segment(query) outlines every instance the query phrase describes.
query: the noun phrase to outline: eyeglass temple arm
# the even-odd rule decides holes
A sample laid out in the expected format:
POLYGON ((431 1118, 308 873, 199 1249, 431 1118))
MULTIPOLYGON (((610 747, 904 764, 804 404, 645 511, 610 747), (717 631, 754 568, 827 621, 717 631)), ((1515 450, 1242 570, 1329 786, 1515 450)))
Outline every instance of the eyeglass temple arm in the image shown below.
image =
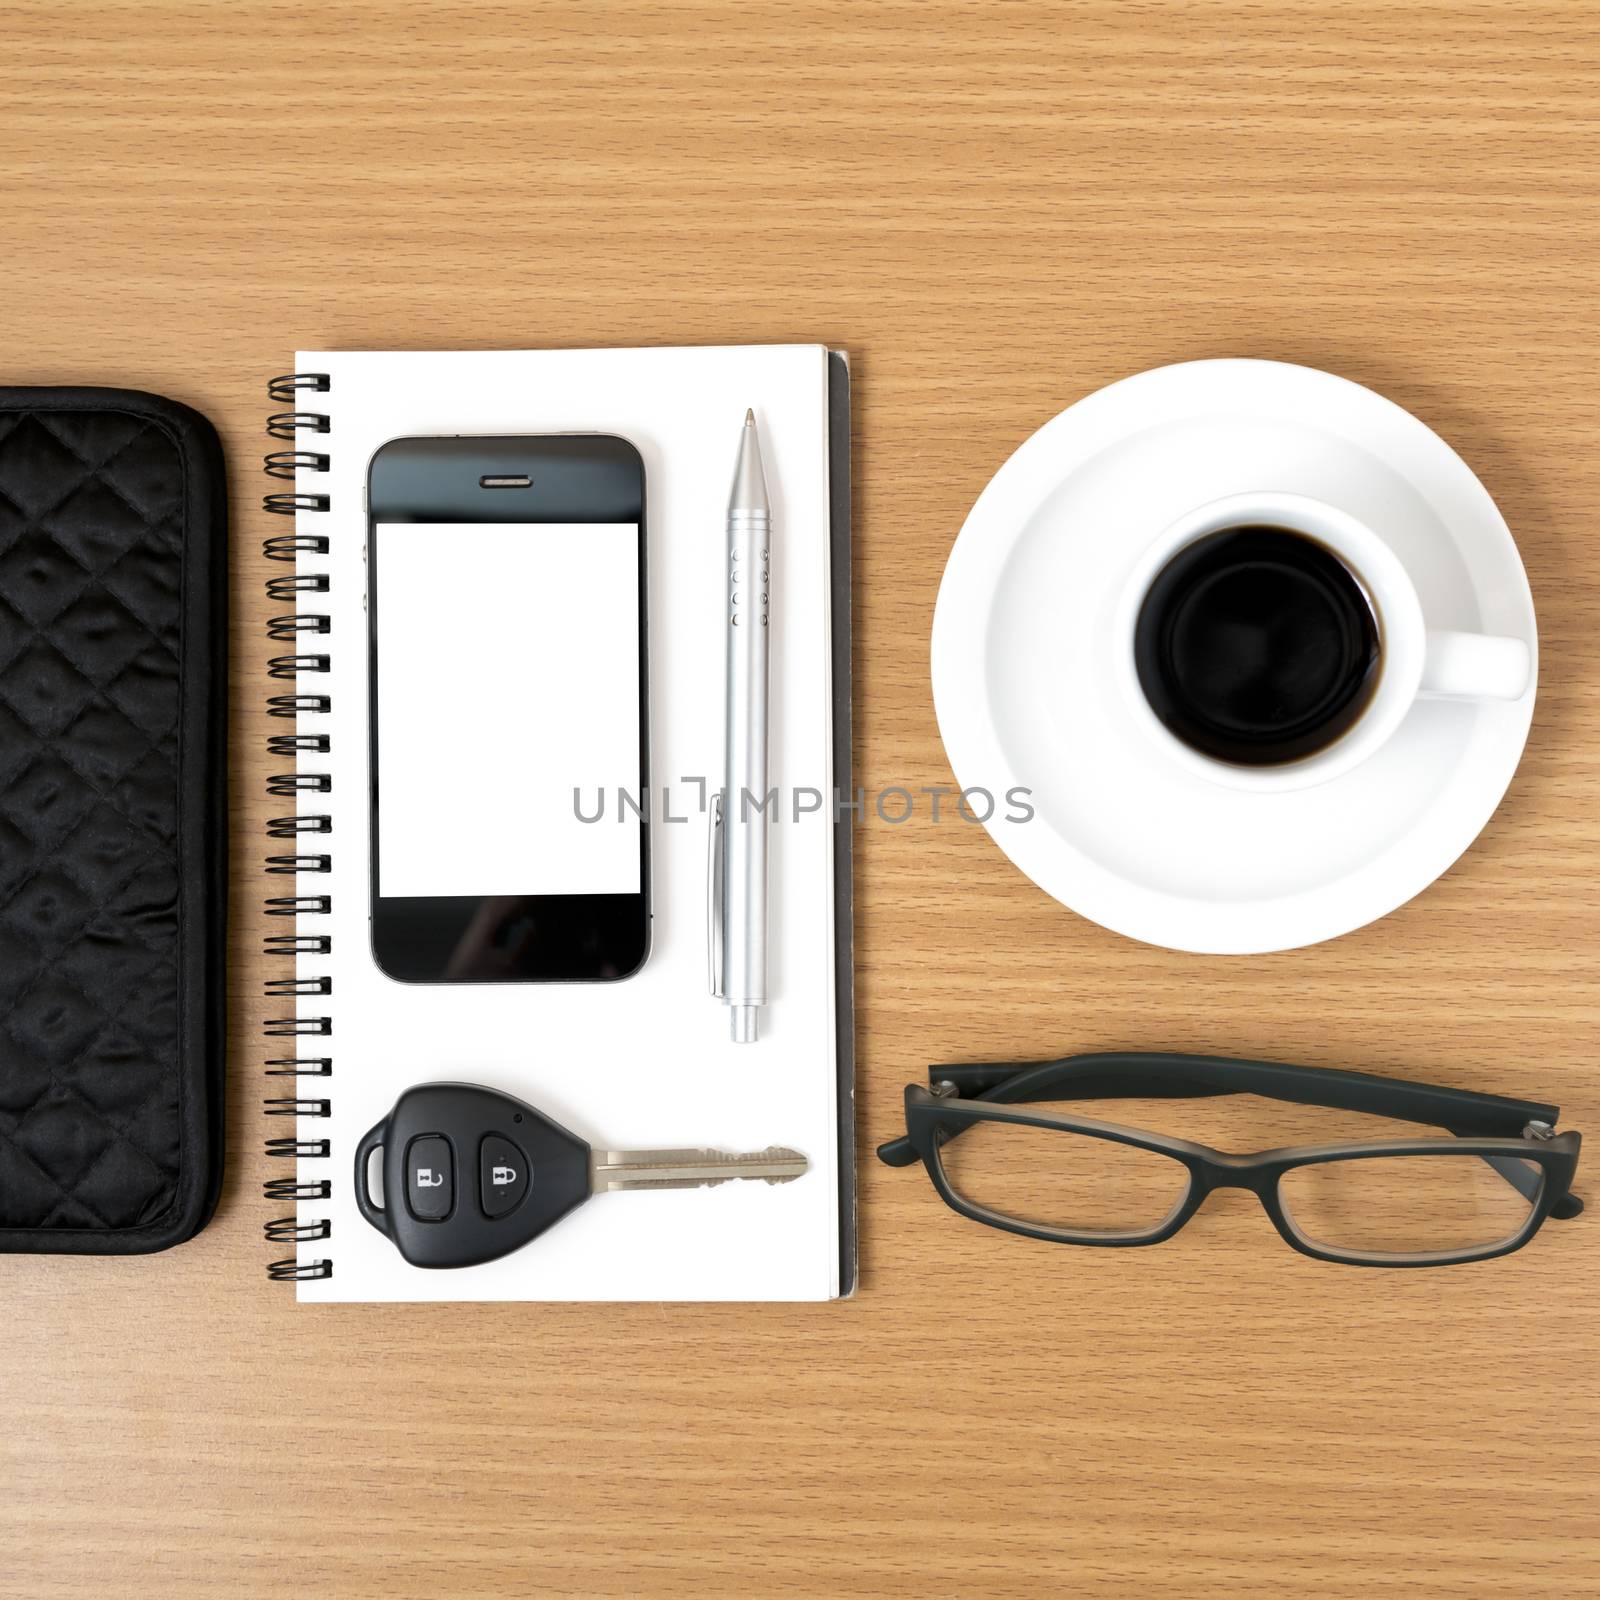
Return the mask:
MULTIPOLYGON (((1198 1061, 1206 1058, 1138 1053, 1102 1053, 1061 1058, 1056 1061, 934 1065, 927 1070, 930 1084, 936 1087, 949 1083, 960 1097, 1009 1104, 1055 1097, 1058 1093, 1067 1098, 1203 1098, 1242 1091, 1200 1083, 1187 1069, 1177 1073, 1150 1071, 1150 1064, 1198 1061), (1122 1063, 1141 1063, 1141 1069, 1135 1075, 1127 1072, 1122 1063)), ((887 1165, 906 1166, 919 1159, 908 1135, 881 1144, 876 1153, 887 1165)))
POLYGON ((1277 1062, 1168 1052, 1117 1052, 1079 1055, 1046 1062, 940 1065, 929 1069, 930 1082, 951 1081, 961 1095, 1012 1104, 1064 1093, 1074 1099, 1194 1097, 1239 1093, 1379 1115, 1441 1127, 1460 1136, 1515 1136, 1532 1120, 1554 1125, 1560 1109, 1549 1105, 1342 1069, 1300 1066, 1277 1062))
MULTIPOLYGON (((1555 1127, 1559 1107, 1442 1086, 1422 1084, 1347 1070, 1171 1052, 1086 1053, 1044 1062, 935 1065, 929 1069, 930 1083, 950 1082, 960 1096, 1007 1104, 1050 1098, 1197 1098, 1240 1093, 1397 1118, 1439 1127, 1459 1137, 1517 1137, 1531 1121, 1555 1127)), ((1486 1157, 1492 1167, 1525 1196, 1541 1181, 1524 1164, 1505 1157, 1486 1157)), ((908 1138, 880 1147, 879 1156, 895 1166, 916 1159, 908 1138)), ((1559 1219, 1576 1216, 1584 1207, 1570 1192, 1556 1198, 1551 1214, 1559 1219)))

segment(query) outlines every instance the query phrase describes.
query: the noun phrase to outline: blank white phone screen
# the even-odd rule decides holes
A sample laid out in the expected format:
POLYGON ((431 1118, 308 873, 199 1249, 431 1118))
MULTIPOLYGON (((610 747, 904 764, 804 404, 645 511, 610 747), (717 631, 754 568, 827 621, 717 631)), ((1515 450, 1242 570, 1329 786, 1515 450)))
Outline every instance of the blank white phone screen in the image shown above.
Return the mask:
POLYGON ((374 529, 378 760, 379 894, 384 897, 639 893, 641 886, 641 824, 618 792, 639 804, 641 768, 638 526, 634 524, 509 524, 382 523, 374 529))

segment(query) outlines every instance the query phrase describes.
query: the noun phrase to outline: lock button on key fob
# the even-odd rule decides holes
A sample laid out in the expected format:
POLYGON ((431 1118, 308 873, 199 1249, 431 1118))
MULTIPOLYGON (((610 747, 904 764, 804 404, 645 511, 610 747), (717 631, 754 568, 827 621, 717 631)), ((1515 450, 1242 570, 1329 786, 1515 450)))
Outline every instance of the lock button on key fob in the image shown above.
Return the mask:
POLYGON ((490 1134, 485 1136, 480 1147, 479 1160, 481 1205, 486 1217, 496 1219, 506 1216, 520 1204, 528 1190, 529 1174, 527 1158, 515 1144, 500 1135, 490 1134))

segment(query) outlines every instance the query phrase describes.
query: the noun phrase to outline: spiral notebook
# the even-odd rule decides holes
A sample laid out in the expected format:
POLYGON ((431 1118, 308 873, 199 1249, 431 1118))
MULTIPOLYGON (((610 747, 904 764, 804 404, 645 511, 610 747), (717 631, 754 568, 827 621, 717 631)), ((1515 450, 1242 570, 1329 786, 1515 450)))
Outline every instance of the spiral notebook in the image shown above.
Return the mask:
MULTIPOLYGON (((300 352, 294 373, 271 381, 267 471, 284 482, 265 502, 288 522, 265 545, 273 602, 267 710, 278 720, 271 792, 286 802, 270 824, 266 948, 272 960, 264 1058, 271 1165, 269 1239, 295 1250, 268 1268, 304 1301, 551 1300, 822 1300, 852 1293, 855 1281, 850 808, 829 805, 772 826, 771 995, 759 1044, 732 1045, 724 1008, 706 992, 706 825, 694 812, 699 779, 721 782, 723 693, 721 586, 731 457, 746 406, 759 413, 774 509, 771 777, 782 793, 804 788, 850 797, 849 386, 845 359, 819 345, 528 352, 300 352), (652 818, 652 952, 642 972, 622 984, 401 984, 377 969, 370 940, 364 475, 375 449, 398 436, 619 433, 641 450, 647 475, 652 789, 674 784, 669 823, 652 818), (524 1100, 598 1148, 791 1146, 807 1155, 811 1169, 795 1182, 599 1195, 519 1253, 453 1272, 412 1268, 355 1208, 355 1146, 411 1084, 442 1080, 477 1082, 524 1100)), ((436 849, 453 849, 449 815, 438 818, 436 849)), ((416 759, 428 760, 428 728, 415 727, 416 759)))

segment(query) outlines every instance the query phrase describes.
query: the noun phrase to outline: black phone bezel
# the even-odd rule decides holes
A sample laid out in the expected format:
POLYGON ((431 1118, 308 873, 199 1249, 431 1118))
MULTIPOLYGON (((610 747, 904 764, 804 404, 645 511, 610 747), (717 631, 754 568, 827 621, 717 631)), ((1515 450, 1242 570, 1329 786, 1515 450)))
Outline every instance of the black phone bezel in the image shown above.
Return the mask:
POLYGON ((370 927, 374 961, 392 979, 421 983, 604 982, 629 978, 644 965, 650 946, 649 691, 647 529, 644 464, 636 446, 615 435, 407 437, 390 441, 374 453, 367 472, 367 596, 370 927), (638 530, 639 706, 640 892, 634 894, 384 897, 379 894, 381 849, 377 661, 379 630, 379 524, 399 522, 636 523, 638 530), (526 487, 484 487, 485 479, 531 479, 526 487))

